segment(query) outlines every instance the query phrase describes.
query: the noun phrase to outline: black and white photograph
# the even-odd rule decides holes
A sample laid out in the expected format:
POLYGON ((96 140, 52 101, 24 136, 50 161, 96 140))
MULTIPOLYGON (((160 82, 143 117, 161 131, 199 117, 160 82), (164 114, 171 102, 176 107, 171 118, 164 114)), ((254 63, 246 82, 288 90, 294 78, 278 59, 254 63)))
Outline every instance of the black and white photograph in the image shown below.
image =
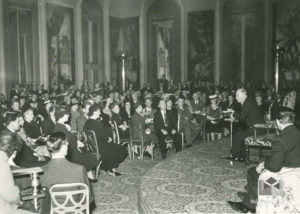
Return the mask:
POLYGON ((247 213, 270 214, 300 213, 300 0, 0 0, 0 214, 182 214, 247 213))

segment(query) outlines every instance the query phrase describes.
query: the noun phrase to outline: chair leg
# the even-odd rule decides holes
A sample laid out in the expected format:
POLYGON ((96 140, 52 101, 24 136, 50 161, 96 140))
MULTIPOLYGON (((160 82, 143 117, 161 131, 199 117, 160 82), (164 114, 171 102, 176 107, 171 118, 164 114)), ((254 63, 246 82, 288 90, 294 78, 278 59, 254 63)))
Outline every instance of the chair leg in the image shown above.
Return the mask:
POLYGON ((140 159, 143 160, 144 156, 144 148, 141 144, 140 149, 141 147, 140 151, 141 151, 140 155, 140 159))
POLYGON ((133 145, 132 150, 132 159, 135 159, 135 149, 136 145, 133 145))
POLYGON ((100 169, 102 162, 101 160, 96 168, 96 176, 95 174, 96 178, 97 180, 100 174, 100 169))
POLYGON ((132 158, 132 147, 131 143, 128 143, 128 154, 131 161, 132 158))

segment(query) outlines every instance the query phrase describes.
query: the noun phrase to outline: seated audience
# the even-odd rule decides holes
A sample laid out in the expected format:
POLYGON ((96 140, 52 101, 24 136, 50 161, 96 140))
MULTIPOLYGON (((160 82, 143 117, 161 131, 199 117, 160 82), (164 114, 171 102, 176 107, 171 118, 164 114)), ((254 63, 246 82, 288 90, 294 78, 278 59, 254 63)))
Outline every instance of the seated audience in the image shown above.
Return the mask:
POLYGON ((102 161, 101 165, 101 169, 107 172, 113 176, 117 176, 121 175, 117 170, 120 163, 124 161, 127 156, 127 152, 125 148, 118 144, 113 143, 112 135, 112 131, 107 128, 100 119, 101 111, 99 105, 95 104, 90 107, 88 115, 89 115, 89 119, 85 123, 84 130, 91 130, 95 132, 97 140, 99 151, 101 155, 101 159, 102 161))
POLYGON ((88 115, 89 109, 92 104, 90 102, 86 101, 85 100, 83 107, 82 105, 81 114, 78 118, 77 116, 76 123, 76 131, 78 132, 83 131, 83 128, 85 123, 88 118, 88 115))
POLYGON ((87 172, 88 176, 91 181, 95 182, 95 178, 93 174, 92 170, 95 169, 98 164, 98 161, 94 153, 84 152, 80 149, 85 146, 84 145, 71 130, 70 126, 65 123, 69 120, 70 113, 65 107, 61 107, 57 109, 55 114, 57 123, 56 122, 55 128, 55 132, 62 132, 64 133, 69 144, 68 145, 68 152, 67 159, 72 162, 80 165, 84 166, 87 172))
POLYGON ((77 100, 74 100, 70 105, 71 109, 71 113, 70 124, 72 131, 77 131, 77 120, 81 115, 79 109, 79 104, 77 100))
POLYGON ((134 109, 132 107, 131 102, 128 98, 127 100, 124 100, 124 107, 121 108, 120 113, 121 118, 129 125, 131 123, 132 117, 134 113, 134 109))
POLYGON ((176 151, 177 152, 181 151, 181 138, 177 131, 176 122, 175 123, 173 122, 172 124, 172 118, 173 116, 171 112, 167 110, 166 106, 166 102, 164 100, 160 100, 158 105, 159 109, 155 114, 154 117, 154 126, 159 140, 159 144, 161 152, 162 158, 164 159, 166 158, 167 148, 166 139, 172 138, 176 151))
POLYGON ((211 104, 207 107, 206 111, 207 115, 206 114, 207 122, 206 130, 208 134, 207 139, 211 139, 213 142, 215 139, 215 134, 217 135, 217 139, 221 139, 223 131, 222 120, 223 116, 222 114, 222 110, 217 104, 217 95, 211 95, 209 97, 211 104))
POLYGON ((116 125, 117 126, 120 139, 128 139, 130 138, 129 129, 129 124, 121 117, 120 112, 120 108, 118 103, 115 102, 111 104, 110 107, 112 114, 111 119, 116 125))
MULTIPOLYGON (((131 126, 130 128, 131 134, 132 139, 141 139, 141 135, 142 135, 144 140, 145 154, 147 156, 152 156, 153 154, 153 150, 154 146, 158 143, 158 139, 157 137, 150 128, 146 126, 145 121, 146 118, 143 109, 142 104, 136 104, 135 109, 135 113, 133 116, 131 126)), ((138 156, 139 154, 139 153, 136 145, 134 149, 138 156)))
POLYGON ((56 121, 55 115, 56 107, 52 106, 51 106, 49 110, 49 115, 41 124, 41 128, 43 136, 44 135, 48 135, 54 133, 54 132, 56 121))
POLYGON ((183 132, 186 139, 187 143, 186 147, 190 147, 200 132, 201 130, 201 126, 198 125, 192 113, 191 113, 186 105, 184 105, 185 101, 185 98, 183 97, 179 97, 177 101, 177 109, 179 117, 178 131, 181 132, 183 132))

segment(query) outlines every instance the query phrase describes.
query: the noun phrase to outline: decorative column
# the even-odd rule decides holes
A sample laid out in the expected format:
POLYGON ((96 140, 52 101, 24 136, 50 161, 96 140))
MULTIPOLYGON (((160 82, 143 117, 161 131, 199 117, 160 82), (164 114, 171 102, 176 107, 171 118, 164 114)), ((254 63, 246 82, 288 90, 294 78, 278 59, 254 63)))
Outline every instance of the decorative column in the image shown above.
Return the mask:
POLYGON ((142 87, 147 81, 147 73, 146 68, 147 70, 147 65, 146 60, 147 62, 146 54, 147 50, 146 43, 146 7, 146 1, 144 0, 143 1, 141 4, 141 11, 139 21, 139 54, 140 62, 139 66, 140 70, 140 86, 142 87))
POLYGON ((0 93, 6 94, 6 83, 5 66, 5 61, 4 48, 4 19, 3 0, 0 0, 0 93))
POLYGON ((39 39, 39 52, 40 66, 39 70, 40 78, 40 83, 45 85, 44 86, 46 90, 47 89, 49 85, 49 81, 48 64, 48 54, 47 35, 47 29, 46 10, 46 1, 44 0, 38 0, 38 11, 39 39))
POLYGON ((214 25, 215 24, 214 30, 215 28, 214 39, 214 56, 215 60, 214 73, 214 80, 217 84, 218 83, 220 82, 221 66, 222 60, 221 62, 222 56, 222 33, 223 7, 223 0, 217 0, 216 2, 215 15, 214 25))
POLYGON ((78 0, 75 7, 75 22, 74 26, 75 40, 75 56, 76 60, 75 61, 76 81, 76 85, 79 89, 81 87, 83 79, 83 56, 82 29, 82 15, 81 10, 82 0, 78 0))
POLYGON ((104 56, 105 74, 105 81, 110 81, 111 79, 111 73, 110 48, 110 19, 109 14, 110 6, 110 2, 109 0, 105 0, 103 6, 103 17, 104 43, 104 56))
POLYGON ((272 29, 272 25, 270 20, 271 12, 270 1, 268 0, 264 0, 264 9, 265 9, 264 13, 265 19, 264 26, 265 31, 264 32, 265 37, 264 48, 265 51, 264 56, 264 79, 267 83, 270 79, 270 64, 271 60, 272 48, 269 48, 272 46, 270 40, 271 42, 271 33, 269 32, 273 32, 272 29))
POLYGON ((244 83, 245 83, 245 67, 246 57, 245 59, 246 53, 246 48, 245 44, 246 40, 245 41, 246 37, 245 39, 246 33, 246 25, 245 27, 246 21, 246 17, 247 16, 243 15, 241 17, 241 82, 244 83))

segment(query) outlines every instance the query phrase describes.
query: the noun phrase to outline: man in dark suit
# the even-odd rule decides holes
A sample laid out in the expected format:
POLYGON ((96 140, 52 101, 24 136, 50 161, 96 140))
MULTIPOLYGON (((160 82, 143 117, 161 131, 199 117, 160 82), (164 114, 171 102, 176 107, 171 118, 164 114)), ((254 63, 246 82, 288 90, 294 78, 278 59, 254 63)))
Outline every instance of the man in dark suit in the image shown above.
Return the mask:
POLYGON ((194 92, 192 95, 192 100, 190 101, 192 109, 193 112, 200 111, 202 111, 205 106, 205 103, 201 102, 200 100, 197 92, 194 92))
POLYGON ((173 116, 171 112, 166 110, 166 104, 164 100, 160 100, 158 105, 159 109, 155 114, 154 117, 154 127, 159 140, 160 150, 161 150, 162 158, 165 159, 166 157, 167 150, 166 145, 166 140, 167 138, 171 138, 175 147, 176 151, 177 152, 181 151, 180 135, 178 134, 176 125, 178 124, 171 121, 173 116))
MULTIPOLYGON (((247 130, 236 133, 233 137, 232 154, 232 155, 235 160, 238 160, 243 161, 245 157, 245 149, 244 142, 246 137, 255 135, 254 134, 253 124, 264 123, 264 119, 259 110, 255 102, 250 99, 247 95, 247 93, 245 89, 238 89, 236 92, 236 100, 242 105, 242 109, 241 113, 234 112, 234 110, 230 110, 233 112, 233 117, 237 119, 242 122, 243 121, 245 121, 247 125, 247 130)), ((258 135, 259 134, 264 134, 263 130, 257 130, 258 135)))
POLYGON ((234 202, 228 201, 229 205, 235 210, 245 212, 252 211, 250 212, 255 212, 255 209, 258 196, 258 179, 261 172, 266 169, 272 172, 279 172, 282 167, 295 168, 300 167, 300 140, 300 132, 294 125, 295 115, 293 111, 285 107, 281 107, 278 114, 276 121, 278 127, 281 132, 280 134, 275 136, 272 140, 272 149, 270 153, 265 160, 256 167, 249 168, 247 172, 247 183, 246 187, 247 193, 243 192, 238 192, 237 195, 241 198, 243 202, 234 202))

